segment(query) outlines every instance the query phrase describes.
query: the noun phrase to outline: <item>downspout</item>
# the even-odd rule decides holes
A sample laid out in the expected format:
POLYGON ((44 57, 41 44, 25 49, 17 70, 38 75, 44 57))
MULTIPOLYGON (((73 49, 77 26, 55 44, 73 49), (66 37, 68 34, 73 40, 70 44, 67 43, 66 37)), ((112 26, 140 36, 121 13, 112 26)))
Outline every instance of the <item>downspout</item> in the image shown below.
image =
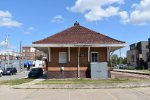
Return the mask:
POLYGON ((78 61, 77 74, 78 78, 80 78, 80 67, 79 69, 80 65, 80 58, 79 60, 80 56, 80 47, 78 47, 78 61))

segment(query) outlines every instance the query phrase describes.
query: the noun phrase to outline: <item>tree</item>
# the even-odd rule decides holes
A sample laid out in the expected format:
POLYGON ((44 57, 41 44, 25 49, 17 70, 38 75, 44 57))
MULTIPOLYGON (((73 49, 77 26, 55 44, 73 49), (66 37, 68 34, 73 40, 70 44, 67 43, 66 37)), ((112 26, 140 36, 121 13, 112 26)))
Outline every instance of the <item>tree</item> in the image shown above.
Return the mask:
POLYGON ((117 54, 113 54, 111 57, 112 59, 112 63, 113 65, 120 64, 127 64, 127 58, 125 57, 118 57, 118 55, 117 54))
POLYGON ((119 64, 117 63, 118 61, 118 55, 117 54, 113 54, 111 57, 112 61, 112 64, 119 64))

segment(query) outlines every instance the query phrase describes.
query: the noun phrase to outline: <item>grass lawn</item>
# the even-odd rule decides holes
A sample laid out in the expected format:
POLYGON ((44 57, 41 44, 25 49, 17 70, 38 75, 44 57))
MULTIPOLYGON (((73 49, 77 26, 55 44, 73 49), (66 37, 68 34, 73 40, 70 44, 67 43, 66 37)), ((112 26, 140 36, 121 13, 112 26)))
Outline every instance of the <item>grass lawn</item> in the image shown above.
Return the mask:
POLYGON ((121 83, 136 82, 144 82, 142 81, 146 82, 144 81, 150 81, 150 80, 139 79, 133 78, 129 79, 131 78, 127 79, 120 79, 117 78, 113 79, 102 79, 98 80, 84 79, 78 79, 64 80, 57 80, 59 79, 53 80, 45 80, 37 84, 106 84, 117 83, 121 83))
POLYGON ((17 85, 29 82, 33 80, 34 79, 17 79, 13 80, 8 80, 0 81, 0 85, 17 85))

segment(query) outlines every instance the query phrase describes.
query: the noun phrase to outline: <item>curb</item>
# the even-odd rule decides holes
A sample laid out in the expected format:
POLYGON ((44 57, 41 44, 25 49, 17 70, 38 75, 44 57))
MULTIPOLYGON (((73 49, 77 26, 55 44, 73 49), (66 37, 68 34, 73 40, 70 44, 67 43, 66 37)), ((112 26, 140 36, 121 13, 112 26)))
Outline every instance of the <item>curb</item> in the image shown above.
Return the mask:
POLYGON ((113 83, 111 84, 107 84, 109 85, 103 84, 85 84, 87 85, 83 84, 64 84, 66 85, 62 84, 58 84, 52 85, 54 84, 50 85, 35 85, 31 84, 25 85, 20 85, 12 86, 12 88, 17 89, 103 89, 118 88, 130 88, 145 87, 149 87, 150 85, 150 83, 113 83))

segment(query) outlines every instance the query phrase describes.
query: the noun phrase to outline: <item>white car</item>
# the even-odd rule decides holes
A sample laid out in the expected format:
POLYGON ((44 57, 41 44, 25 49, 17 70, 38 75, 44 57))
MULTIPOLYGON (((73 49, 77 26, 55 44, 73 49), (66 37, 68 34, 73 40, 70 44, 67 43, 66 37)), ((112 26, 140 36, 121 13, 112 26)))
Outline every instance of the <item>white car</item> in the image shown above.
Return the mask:
POLYGON ((0 78, 2 76, 3 72, 2 68, 1 70, 0 68, 0 78))

